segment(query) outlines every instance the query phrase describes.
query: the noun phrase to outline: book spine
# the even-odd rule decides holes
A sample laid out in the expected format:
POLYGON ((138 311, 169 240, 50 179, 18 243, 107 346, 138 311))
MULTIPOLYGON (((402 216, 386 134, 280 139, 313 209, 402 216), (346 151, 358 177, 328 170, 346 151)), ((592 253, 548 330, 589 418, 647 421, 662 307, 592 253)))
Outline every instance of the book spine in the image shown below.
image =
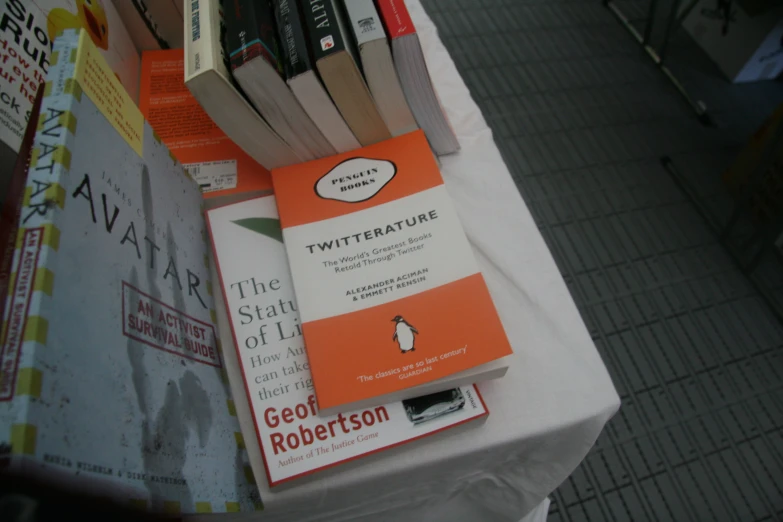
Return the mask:
POLYGON ((268 0, 226 0, 224 7, 224 15, 226 27, 226 48, 229 58, 231 71, 251 60, 260 56, 282 74, 282 69, 278 56, 278 47, 273 14, 271 5, 268 0))
POLYGON ((415 27, 403 0, 377 0, 379 9, 390 38, 392 39, 410 34, 416 34, 415 27))
POLYGON ((298 0, 273 0, 273 7, 277 26, 283 65, 286 79, 291 79, 312 69, 307 48, 307 43, 299 12, 298 0))
POLYGON ((316 61, 332 54, 346 49, 346 44, 341 31, 335 8, 331 0, 310 0, 303 5, 302 13, 309 35, 313 56, 316 61))
POLYGON ((0 447, 11 452, 11 468, 22 468, 26 457, 35 456, 38 427, 28 418, 30 400, 41 396, 43 371, 36 366, 36 348, 47 344, 48 320, 48 304, 57 275, 54 269, 59 243, 60 234, 54 220, 64 207, 66 194, 62 181, 67 176, 70 165, 70 146, 73 141, 83 92, 74 77, 79 37, 87 34, 68 30, 54 42, 49 70, 46 78, 39 116, 39 122, 32 149, 27 181, 22 198, 22 205, 4 315, 3 339, 0 349, 0 404, 3 414, 0 429, 0 447))
POLYGON ((384 30, 377 10, 372 0, 342 0, 350 22, 353 35, 358 47, 371 41, 387 38, 384 30))
MULTIPOLYGON (((31 110, 30 117, 15 164, 5 203, 0 214, 0 245, 3 249, 3 254, 0 260, 0 296, 7 296, 16 244, 16 236, 19 225, 19 215, 23 202, 28 170, 31 158, 33 143, 35 137, 44 89, 43 84, 39 88, 31 110)), ((5 299, 0 299, 0 317, 4 317, 5 305, 5 299)))
POLYGON ((212 47, 216 44, 210 41, 213 33, 207 25, 210 21, 209 10, 214 6, 210 5, 218 0, 189 0, 184 2, 185 10, 184 16, 185 24, 184 46, 185 58, 185 73, 184 77, 186 82, 204 70, 209 70, 212 66, 212 47))

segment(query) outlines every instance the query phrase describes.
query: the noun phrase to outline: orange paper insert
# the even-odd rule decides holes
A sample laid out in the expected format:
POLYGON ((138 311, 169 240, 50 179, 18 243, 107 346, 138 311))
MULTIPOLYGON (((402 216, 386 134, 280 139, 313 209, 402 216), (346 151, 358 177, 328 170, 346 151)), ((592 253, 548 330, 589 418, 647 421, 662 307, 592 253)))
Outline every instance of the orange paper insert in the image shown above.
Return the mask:
POLYGON ((143 53, 140 93, 140 109, 152 127, 172 152, 200 183, 206 198, 253 191, 272 190, 270 173, 246 154, 220 130, 203 110, 184 83, 183 49, 173 50, 149 51, 143 53))

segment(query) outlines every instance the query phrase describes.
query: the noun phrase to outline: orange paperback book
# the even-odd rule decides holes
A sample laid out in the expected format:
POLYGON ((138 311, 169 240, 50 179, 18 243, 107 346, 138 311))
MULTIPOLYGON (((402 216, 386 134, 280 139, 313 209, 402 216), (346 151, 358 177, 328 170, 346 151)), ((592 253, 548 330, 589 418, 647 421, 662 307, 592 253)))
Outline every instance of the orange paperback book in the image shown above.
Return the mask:
POLYGON ((501 358, 513 352, 423 132, 417 131, 375 145, 320 160, 273 170, 272 177, 286 246, 320 413, 326 415, 411 397, 503 375, 508 365, 501 358))
POLYGON ((182 49, 156 51, 145 51, 142 56, 140 95, 140 108, 144 116, 166 145, 200 185, 205 198, 257 191, 270 191, 272 187, 270 173, 245 153, 215 125, 184 84, 184 57, 182 49))

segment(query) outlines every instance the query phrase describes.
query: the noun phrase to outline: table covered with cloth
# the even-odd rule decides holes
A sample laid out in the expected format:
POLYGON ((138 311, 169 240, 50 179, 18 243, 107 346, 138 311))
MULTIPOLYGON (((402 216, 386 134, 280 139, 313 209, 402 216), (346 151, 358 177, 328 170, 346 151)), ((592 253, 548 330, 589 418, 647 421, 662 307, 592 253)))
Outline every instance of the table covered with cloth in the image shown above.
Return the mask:
POLYGON ((265 508, 257 517, 266 522, 287 520, 301 522, 320 520, 380 521, 518 521, 537 506, 580 464, 607 421, 619 408, 619 398, 556 265, 497 148, 488 127, 419 0, 405 0, 424 48, 425 57, 436 89, 462 147, 459 153, 439 158, 446 186, 455 204, 513 348, 506 376, 498 380, 478 384, 490 413, 485 423, 456 429, 315 474, 308 479, 270 490, 262 477, 259 485, 265 508))

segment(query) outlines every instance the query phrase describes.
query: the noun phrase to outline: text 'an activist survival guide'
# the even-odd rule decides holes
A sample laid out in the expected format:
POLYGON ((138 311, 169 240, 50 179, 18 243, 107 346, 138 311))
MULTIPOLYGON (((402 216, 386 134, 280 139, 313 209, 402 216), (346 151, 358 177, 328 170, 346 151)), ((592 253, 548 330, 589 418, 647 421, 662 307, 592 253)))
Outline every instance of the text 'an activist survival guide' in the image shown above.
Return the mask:
POLYGON ((257 487, 253 483, 243 438, 223 374, 225 369, 215 324, 206 230, 199 187, 155 134, 120 83, 88 31, 67 29, 55 40, 32 149, 6 303, 0 358, 0 448, 7 471, 116 501, 119 505, 177 514, 253 511, 262 507, 257 487))
POLYGON ((501 359, 512 350, 423 132, 415 132, 355 151, 272 171, 285 245, 288 253, 318 405, 323 415, 400 400, 503 375, 508 365, 501 359))

